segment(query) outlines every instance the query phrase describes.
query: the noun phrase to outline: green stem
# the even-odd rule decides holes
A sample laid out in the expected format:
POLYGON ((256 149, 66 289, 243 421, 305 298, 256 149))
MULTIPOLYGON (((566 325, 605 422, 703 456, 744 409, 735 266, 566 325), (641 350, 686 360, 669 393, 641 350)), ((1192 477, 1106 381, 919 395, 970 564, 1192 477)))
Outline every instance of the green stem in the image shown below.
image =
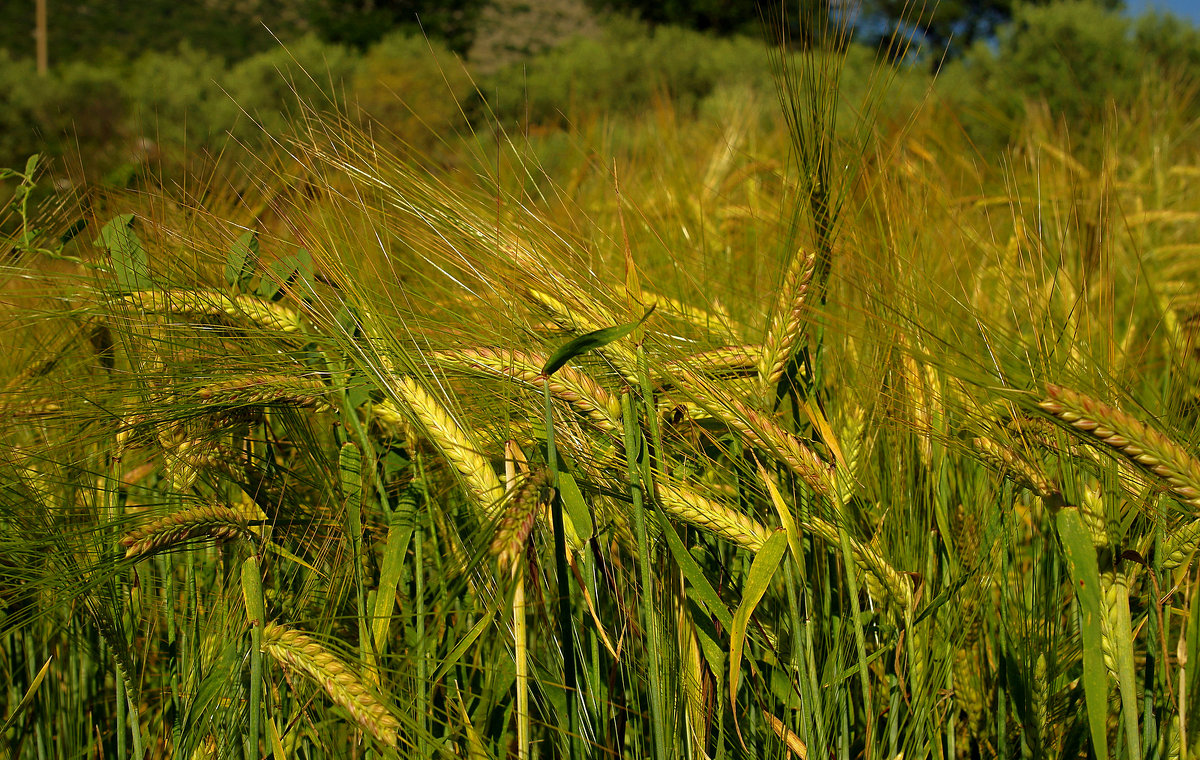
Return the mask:
POLYGON ((248 715, 247 755, 251 758, 260 758, 259 749, 260 725, 263 698, 262 691, 262 630, 265 620, 265 608, 261 582, 261 573, 256 555, 251 554, 242 565, 242 587, 248 621, 250 625, 251 645, 249 654, 250 668, 248 715))
POLYGON ((126 725, 127 721, 126 710, 126 697, 124 680, 119 673, 116 682, 116 713, 117 729, 116 733, 117 743, 117 758, 125 758, 127 755, 126 742, 126 725))
POLYGON ((859 604, 859 587, 857 579, 857 570, 848 533, 844 525, 844 519, 839 511, 837 523, 842 559, 847 581, 849 601, 858 660, 858 674, 862 690, 863 708, 862 712, 867 718, 865 724, 865 746, 868 760, 873 756, 873 743, 874 725, 871 693, 864 635, 859 604))
POLYGON ((553 415, 548 376, 544 382, 545 417, 547 444, 547 458, 552 498, 550 509, 553 529, 557 582, 559 595, 558 604, 558 620, 563 660, 564 682, 567 700, 567 710, 570 756, 574 759, 587 754, 579 744, 580 735, 578 729, 578 687, 572 621, 571 593, 566 548, 562 501, 558 496, 557 457, 554 435, 553 415))
POLYGON ((656 626, 656 617, 652 595, 651 560, 643 500, 643 485, 638 461, 643 455, 643 442, 629 393, 626 389, 621 398, 624 426, 627 470, 632 500, 636 537, 638 548, 641 589, 641 615, 650 663, 650 701, 655 757, 661 759, 667 757, 663 715, 663 704, 660 677, 660 656, 656 626))
POLYGON ((415 593, 414 608, 416 635, 416 657, 417 661, 416 684, 416 707, 418 727, 417 736, 418 757, 423 758, 428 757, 428 749, 426 741, 428 734, 427 720, 429 715, 427 688, 427 680, 428 676, 425 647, 426 643, 425 618, 424 559, 423 555, 424 531, 419 520, 414 532, 415 593))
POLYGON ((525 583, 525 567, 518 568, 513 600, 517 702, 518 760, 529 760, 530 752, 529 678, 525 583))

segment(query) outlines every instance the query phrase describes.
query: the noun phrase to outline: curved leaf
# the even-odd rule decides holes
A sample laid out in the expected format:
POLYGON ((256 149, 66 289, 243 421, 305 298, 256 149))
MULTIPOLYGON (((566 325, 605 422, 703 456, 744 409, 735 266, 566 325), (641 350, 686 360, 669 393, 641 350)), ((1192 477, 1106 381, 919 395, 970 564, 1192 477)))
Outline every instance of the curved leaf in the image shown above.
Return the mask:
POLYGON ((542 374, 548 377, 559 369, 572 359, 590 351, 603 347, 627 335, 645 322, 656 308, 656 303, 648 309, 640 320, 591 332, 575 338, 555 351, 542 369, 542 374))

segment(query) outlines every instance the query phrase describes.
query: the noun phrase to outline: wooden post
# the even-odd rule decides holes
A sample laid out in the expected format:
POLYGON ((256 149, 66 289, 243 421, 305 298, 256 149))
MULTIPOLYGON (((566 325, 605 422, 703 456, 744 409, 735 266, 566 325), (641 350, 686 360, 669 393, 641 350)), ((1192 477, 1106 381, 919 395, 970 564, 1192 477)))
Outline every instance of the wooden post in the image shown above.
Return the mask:
POLYGON ((47 0, 36 0, 35 38, 36 42, 36 60, 37 74, 45 76, 48 71, 48 41, 47 18, 47 0))

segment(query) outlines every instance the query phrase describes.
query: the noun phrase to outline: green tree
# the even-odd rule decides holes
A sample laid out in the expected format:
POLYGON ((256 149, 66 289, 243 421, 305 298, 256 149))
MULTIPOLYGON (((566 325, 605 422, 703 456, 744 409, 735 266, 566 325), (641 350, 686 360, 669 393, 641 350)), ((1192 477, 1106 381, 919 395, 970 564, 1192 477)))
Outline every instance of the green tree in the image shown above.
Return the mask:
MULTIPOLYGON (((940 0, 936 2, 914 3, 910 0, 865 0, 860 23, 865 29, 875 29, 874 35, 889 56, 895 58, 906 56, 914 45, 936 71, 944 59, 961 56, 978 40, 992 39, 1004 25, 1012 20, 1019 7, 1052 5, 1057 0, 940 0)), ((1096 4, 1109 9, 1121 7, 1123 0, 1101 0, 1096 4)))
POLYGON ((393 31, 410 31, 443 41, 453 51, 464 54, 473 40, 476 21, 487 0, 326 0, 306 0, 304 15, 309 25, 326 41, 364 49, 393 31))
POLYGON ((765 35, 770 41, 796 48, 823 47, 843 48, 851 36, 854 13, 843 12, 838 0, 666 0, 588 0, 595 10, 631 14, 652 25, 678 26, 724 36, 740 34, 761 38, 765 35))
MULTIPOLYGON (((276 39, 290 40, 300 35, 308 24, 301 13, 301 0, 209 0, 205 2, 179 2, 175 0, 57 0, 49 4, 48 25, 50 67, 69 61, 94 61, 107 57, 133 58, 145 52, 177 50, 184 42, 194 49, 214 54, 226 60, 237 60, 277 45, 276 39)), ((11 30, 0 44, 17 58, 32 58, 34 54, 34 4, 30 2, 0 2, 0 29, 11 30)))

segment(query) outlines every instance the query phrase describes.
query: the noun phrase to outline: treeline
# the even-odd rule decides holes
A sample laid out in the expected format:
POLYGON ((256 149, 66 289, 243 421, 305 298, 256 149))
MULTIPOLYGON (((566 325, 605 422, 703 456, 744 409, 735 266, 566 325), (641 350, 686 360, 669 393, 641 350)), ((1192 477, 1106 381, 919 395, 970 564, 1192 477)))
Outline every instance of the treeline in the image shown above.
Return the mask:
MULTIPOLYGON (((207 155, 234 156, 287 132, 300 104, 371 126, 375 138, 435 159, 452 153, 457 140, 500 124, 536 132, 558 129, 595 115, 636 117, 663 101, 685 117, 704 117, 718 100, 736 97, 762 103, 762 118, 775 118, 773 69, 769 48, 760 37, 737 35, 715 37, 692 30, 613 16, 568 38, 560 28, 522 46, 495 40, 489 54, 465 59, 447 43, 430 41, 412 29, 399 29, 365 47, 329 41, 311 32, 239 60, 223 56, 192 40, 169 50, 127 51, 100 64, 78 62, 55 65, 47 76, 36 75, 32 58, 0 52, 0 166, 18 166, 34 151, 75 161, 91 181, 130 185, 148 168, 170 173, 172 165, 207 155)), ((885 97, 912 102, 930 96, 949 102, 981 149, 1003 148, 1028 107, 1043 104, 1080 136, 1103 121, 1108 108, 1127 106, 1147 97, 1171 98, 1181 116, 1196 115, 1195 72, 1200 71, 1200 35, 1194 27, 1163 15, 1131 20, 1116 11, 1089 3, 1072 2, 1045 6, 1022 6, 992 40, 977 42, 931 80, 927 67, 896 63, 885 97)), ((879 52, 873 45, 850 44, 844 88, 870 87, 879 52)), ((271 0, 245 1, 237 8, 264 7, 271 0)))

